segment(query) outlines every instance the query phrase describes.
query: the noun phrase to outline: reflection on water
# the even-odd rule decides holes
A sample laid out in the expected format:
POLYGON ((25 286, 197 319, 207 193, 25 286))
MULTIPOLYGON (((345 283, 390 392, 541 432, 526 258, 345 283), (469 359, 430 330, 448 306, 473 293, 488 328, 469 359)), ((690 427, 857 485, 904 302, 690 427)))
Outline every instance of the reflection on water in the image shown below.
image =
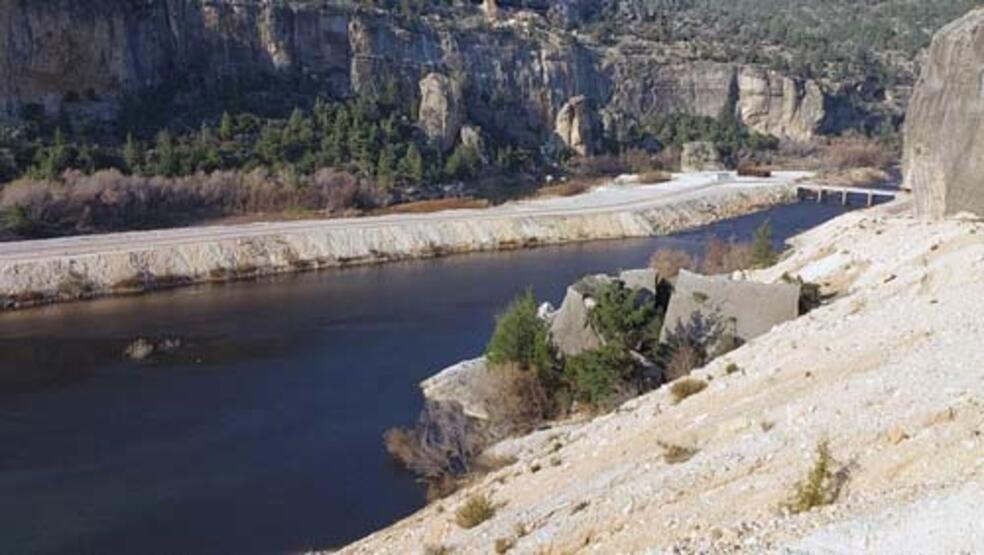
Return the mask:
POLYGON ((350 541, 412 512, 424 502, 420 486, 388 460, 380 439, 385 428, 411 422, 421 405, 416 383, 442 367, 482 351, 496 311, 530 285, 541 299, 559 302, 567 284, 584 274, 643 266, 654 249, 665 245, 697 252, 707 235, 747 238, 759 223, 769 217, 779 240, 840 213, 840 207, 799 204, 661 239, 602 242, 517 252, 482 254, 282 277, 262 282, 199 287, 134 298, 109 299, 0 315, 0 540, 1 553, 276 553, 328 547, 350 541), (134 362, 123 355, 128 345, 137 338, 180 338, 183 346, 173 353, 134 362))

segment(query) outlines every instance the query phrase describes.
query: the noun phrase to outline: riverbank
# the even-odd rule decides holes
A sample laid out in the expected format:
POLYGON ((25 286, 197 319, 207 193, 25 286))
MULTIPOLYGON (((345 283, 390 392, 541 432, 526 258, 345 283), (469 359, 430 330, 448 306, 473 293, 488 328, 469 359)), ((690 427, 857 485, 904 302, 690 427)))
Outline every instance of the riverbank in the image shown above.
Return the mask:
POLYGON ((0 244, 0 308, 12 309, 112 295, 124 295, 201 283, 230 281, 283 273, 449 255, 457 253, 514 249, 590 240, 635 238, 664 234, 747 214, 797 198, 794 182, 807 176, 796 172, 782 172, 769 179, 731 178, 722 181, 716 173, 679 175, 671 182, 653 185, 608 185, 576 197, 523 201, 483 210, 461 210, 437 213, 333 220, 250 224, 114 234, 0 244))
POLYGON ((135 545, 153 545, 156 553, 208 552, 265 555, 345 545, 410 515, 425 505, 425 488, 393 463, 381 440, 386 429, 414 422, 422 406, 418 384, 440 368, 483 351, 497 315, 515 295, 531 287, 540 298, 559 305, 569 284, 584 275, 644 266, 657 249, 674 248, 700 256, 709 237, 748 241, 763 221, 770 221, 778 243, 847 211, 838 203, 799 202, 661 237, 583 243, 293 274, 229 284, 183 288, 139 296, 109 298, 0 313, 0 434, 11 448, 0 470, 0 519, 10 533, 0 535, 0 553, 126 553, 135 545), (138 361, 123 356, 127 347, 139 338, 181 340, 182 350, 138 361))
POLYGON ((891 206, 842 216, 793 240, 794 251, 773 268, 750 274, 756 281, 779 282, 788 274, 821 285, 835 300, 805 316, 780 326, 693 374, 708 387, 679 403, 665 388, 631 401, 611 413, 589 420, 571 421, 493 447, 492 454, 509 464, 411 517, 342 551, 348 553, 403 553, 409 544, 462 553, 510 550, 517 552, 750 552, 787 553, 846 552, 893 553, 906 549, 930 552, 976 552, 984 549, 984 533, 973 509, 984 505, 984 468, 981 412, 984 401, 983 347, 978 339, 984 331, 984 285, 978 279, 984 254, 984 224, 973 221, 929 222, 902 216, 891 206), (784 508, 813 465, 817 446, 827 441, 833 458, 831 471, 842 481, 835 503, 796 515, 784 508), (493 508, 486 521, 466 530, 454 522, 457 511, 476 495, 489 500, 493 508), (659 445, 680 446, 690 458, 675 458, 659 445))

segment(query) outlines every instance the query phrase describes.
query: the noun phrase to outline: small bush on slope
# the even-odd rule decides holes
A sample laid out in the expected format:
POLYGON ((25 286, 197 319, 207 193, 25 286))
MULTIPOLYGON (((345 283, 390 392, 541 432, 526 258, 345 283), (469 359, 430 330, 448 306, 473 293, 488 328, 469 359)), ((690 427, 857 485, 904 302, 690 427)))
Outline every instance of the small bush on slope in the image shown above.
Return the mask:
POLYGON ((673 382, 670 391, 676 403, 678 403, 685 399, 702 391, 707 387, 707 383, 702 380, 694 378, 684 378, 673 382))
POLYGON ((495 507, 489 499, 483 495, 476 495, 469 498, 457 511, 455 517, 455 522, 461 527, 467 529, 473 528, 493 517, 495 513, 495 507))
POLYGON ((565 377, 570 386, 576 400, 598 407, 602 406, 621 390, 627 379, 634 371, 634 364, 628 352, 619 345, 607 345, 595 350, 589 351, 567 358, 564 368, 565 377))
POLYGON ((794 513, 806 512, 818 507, 831 504, 836 501, 840 488, 834 468, 836 464, 830 452, 829 443, 823 440, 817 446, 815 459, 813 465, 805 479, 796 485, 792 499, 787 503, 787 508, 794 513))

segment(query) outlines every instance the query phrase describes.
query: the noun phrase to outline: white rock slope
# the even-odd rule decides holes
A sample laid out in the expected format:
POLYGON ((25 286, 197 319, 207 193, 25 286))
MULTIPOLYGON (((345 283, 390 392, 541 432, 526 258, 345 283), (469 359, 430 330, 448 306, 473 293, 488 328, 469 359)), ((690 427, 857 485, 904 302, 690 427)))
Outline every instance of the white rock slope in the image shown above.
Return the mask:
POLYGON ((963 221, 929 222, 894 216, 878 210, 846 215, 795 239, 796 251, 776 267, 756 274, 755 279, 777 282, 785 272, 818 282, 841 296, 827 306, 778 327, 696 373, 710 384, 706 390, 675 405, 664 389, 627 403, 613 413, 585 422, 572 422, 496 446, 497 454, 515 456, 518 461, 487 476, 465 490, 345 549, 345 553, 411 553, 444 548, 454 553, 491 553, 497 540, 515 553, 984 553, 984 437, 984 223, 963 221), (805 514, 790 515, 779 509, 811 466, 816 444, 826 438, 848 479, 837 503, 805 514), (468 531, 455 525, 454 513, 469 496, 479 493, 489 496, 498 507, 493 518, 468 531), (660 441, 698 450, 691 460, 673 465, 664 461, 660 441), (732 362, 739 371, 726 372, 732 362))

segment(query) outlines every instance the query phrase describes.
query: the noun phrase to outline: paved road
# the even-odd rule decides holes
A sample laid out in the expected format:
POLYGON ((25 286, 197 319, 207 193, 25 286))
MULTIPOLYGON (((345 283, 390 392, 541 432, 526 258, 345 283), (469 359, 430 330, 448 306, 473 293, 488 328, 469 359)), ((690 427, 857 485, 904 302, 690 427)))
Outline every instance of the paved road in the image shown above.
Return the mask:
POLYGON ((163 230, 116 233, 40 240, 0 243, 0 264, 99 253, 139 250, 149 248, 263 236, 326 231, 339 228, 360 229, 425 222, 446 222, 477 221, 515 217, 545 217, 648 209, 671 203, 690 200, 729 190, 744 189, 794 182, 805 174, 795 172, 782 172, 769 179, 741 179, 718 180, 717 173, 683 174, 671 182, 654 185, 609 185, 575 197, 534 200, 510 203, 488 209, 451 211, 425 214, 397 214, 377 217, 270 222, 230 225, 189 227, 163 230))

